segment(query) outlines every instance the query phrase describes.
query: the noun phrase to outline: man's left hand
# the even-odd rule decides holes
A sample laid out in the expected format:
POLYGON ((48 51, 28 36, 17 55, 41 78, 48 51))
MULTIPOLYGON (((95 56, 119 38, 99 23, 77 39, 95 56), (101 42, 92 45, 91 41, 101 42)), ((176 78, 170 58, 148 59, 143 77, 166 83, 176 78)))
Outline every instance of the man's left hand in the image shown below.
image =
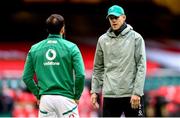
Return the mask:
POLYGON ((41 104, 40 103, 40 100, 37 100, 37 105, 41 104))
POLYGON ((140 104, 140 96, 134 95, 132 95, 131 98, 130 102, 131 104, 132 109, 136 109, 139 108, 140 104))

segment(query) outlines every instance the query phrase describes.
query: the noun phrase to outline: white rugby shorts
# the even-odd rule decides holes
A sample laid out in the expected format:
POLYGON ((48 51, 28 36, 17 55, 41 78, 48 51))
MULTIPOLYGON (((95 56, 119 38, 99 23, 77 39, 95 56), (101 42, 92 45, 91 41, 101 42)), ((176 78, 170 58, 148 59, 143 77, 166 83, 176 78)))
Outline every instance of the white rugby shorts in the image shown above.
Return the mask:
POLYGON ((45 117, 49 117, 54 118, 54 117, 69 118, 79 118, 78 107, 74 100, 60 95, 42 95, 40 100, 39 111, 38 117, 41 118, 45 117))

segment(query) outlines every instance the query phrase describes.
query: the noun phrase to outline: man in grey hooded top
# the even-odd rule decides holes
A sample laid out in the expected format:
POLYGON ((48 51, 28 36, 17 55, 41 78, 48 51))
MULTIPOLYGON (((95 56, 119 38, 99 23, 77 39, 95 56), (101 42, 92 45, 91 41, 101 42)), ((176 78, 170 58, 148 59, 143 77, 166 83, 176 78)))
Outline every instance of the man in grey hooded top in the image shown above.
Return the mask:
POLYGON ((100 92, 102 87, 103 103, 103 117, 120 117, 124 111, 125 117, 137 117, 144 116, 143 103, 143 98, 144 92, 143 94, 145 80, 146 70, 146 63, 145 44, 143 39, 141 35, 135 31, 133 29, 130 25, 125 23, 126 17, 123 8, 117 5, 113 5, 108 9, 108 13, 107 17, 111 26, 106 33, 105 33, 98 39, 95 56, 91 87, 91 99, 92 105, 96 108, 100 107, 97 101, 97 96, 100 92))

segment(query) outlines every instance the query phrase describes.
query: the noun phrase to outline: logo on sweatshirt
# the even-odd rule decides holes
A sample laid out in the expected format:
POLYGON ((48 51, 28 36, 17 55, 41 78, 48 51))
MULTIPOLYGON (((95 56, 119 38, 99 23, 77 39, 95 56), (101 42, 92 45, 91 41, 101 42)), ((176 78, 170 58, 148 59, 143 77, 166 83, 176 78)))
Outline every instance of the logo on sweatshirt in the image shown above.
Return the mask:
POLYGON ((46 53, 46 58, 50 61, 54 60, 56 57, 56 51, 52 49, 49 49, 46 53))
POLYGON ((49 61, 45 62, 44 63, 45 66, 50 65, 59 65, 59 62, 55 62, 53 61, 56 57, 56 51, 53 49, 49 49, 46 53, 46 59, 49 61))

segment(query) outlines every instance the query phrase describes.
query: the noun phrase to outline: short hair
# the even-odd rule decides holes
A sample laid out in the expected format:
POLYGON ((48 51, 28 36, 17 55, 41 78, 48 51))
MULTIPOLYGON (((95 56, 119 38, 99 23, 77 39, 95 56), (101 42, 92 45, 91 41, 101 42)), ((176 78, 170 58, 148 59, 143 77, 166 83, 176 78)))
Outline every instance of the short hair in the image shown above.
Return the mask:
POLYGON ((64 20, 63 16, 62 16, 58 14, 53 14, 49 16, 46 21, 46 26, 48 33, 53 34, 59 34, 59 33, 61 29, 64 25, 65 23, 64 24, 64 20))

